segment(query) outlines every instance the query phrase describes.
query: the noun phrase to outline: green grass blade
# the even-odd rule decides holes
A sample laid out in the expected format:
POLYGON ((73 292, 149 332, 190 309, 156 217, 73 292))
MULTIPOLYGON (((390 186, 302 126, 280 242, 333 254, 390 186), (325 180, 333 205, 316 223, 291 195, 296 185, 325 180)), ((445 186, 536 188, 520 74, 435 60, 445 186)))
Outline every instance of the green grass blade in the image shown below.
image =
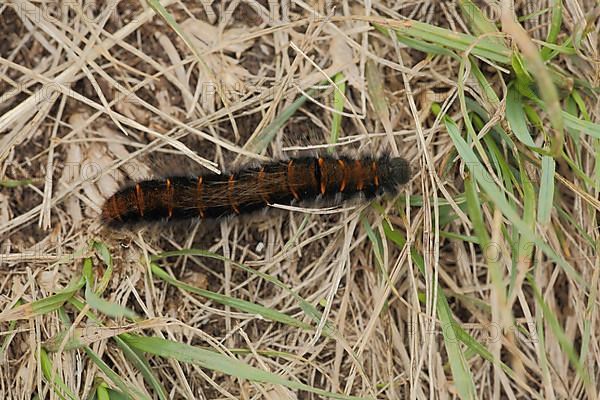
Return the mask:
POLYGON ((527 281, 533 290, 536 302, 541 306, 545 322, 547 323, 558 341, 564 353, 583 381, 588 381, 589 377, 586 372, 583 364, 581 363, 574 346, 572 342, 560 325, 555 312, 553 312, 544 300, 542 295, 534 280, 533 276, 530 273, 527 277, 527 281))
MULTIPOLYGON (((551 44, 557 43, 556 42, 561 29, 562 21, 562 15, 563 9, 562 4, 562 0, 551 0, 552 4, 552 15, 550 27, 547 34, 546 43, 551 44)), ((545 60, 549 60, 552 56, 553 50, 550 46, 545 46, 541 51, 541 57, 545 60)))
MULTIPOLYGON (((491 20, 486 17, 479 7, 470 0, 460 0, 459 4, 462 14, 474 34, 481 35, 495 33, 499 32, 497 27, 491 20)), ((496 41, 496 44, 500 46, 503 45, 501 37, 491 38, 496 41)))
POLYGON ((367 85, 367 89, 370 101, 371 104, 378 118, 387 131, 391 129, 389 107, 385 94, 383 77, 376 64, 373 60, 369 59, 365 66, 365 70, 367 85))
POLYGON ((62 399, 71 399, 75 400, 79 398, 68 388, 68 387, 56 372, 56 369, 54 372, 54 379, 52 382, 52 373, 53 369, 52 362, 49 357, 46 351, 42 347, 39 352, 39 357, 40 369, 46 381, 50 383, 54 390, 54 393, 62 399))
POLYGON ((131 399, 137 399, 150 400, 150 398, 143 393, 138 389, 129 385, 115 372, 111 369, 109 365, 104 362, 101 357, 97 354, 90 348, 86 346, 84 349, 86 354, 95 365, 125 394, 131 399))
MULTIPOLYGON (((507 365, 500 360, 495 359, 486 347, 476 340, 458 324, 451 314, 447 314, 450 310, 447 300, 441 287, 438 286, 438 301, 436 306, 441 319, 444 314, 445 325, 442 325, 442 334, 446 335, 444 339, 445 346, 453 346, 459 341, 466 345, 470 351, 488 361, 500 367, 507 375, 513 379, 518 379, 514 371, 507 365)), ((387 221, 383 221, 383 227, 387 238, 397 245, 401 250, 406 243, 406 239, 399 230, 393 230, 387 221)), ((415 249, 410 249, 411 257, 423 275, 425 272, 424 257, 415 249)), ((454 355, 459 358, 454 360, 456 363, 455 368, 460 371, 462 367, 460 360, 465 355, 454 355)), ((451 352, 461 351, 459 346, 446 351, 451 352)), ((528 393, 534 398, 542 399, 533 392, 528 393)), ((460 372, 459 380, 465 378, 464 372, 460 372)), ((465 392, 470 392, 465 385, 465 392)))
POLYGON ((0 180, 0 186, 7 188, 11 188, 10 189, 29 185, 34 183, 35 181, 36 180, 32 179, 14 180, 12 179, 4 179, 0 180))
MULTIPOLYGON (((335 75, 334 80, 333 79, 335 85, 333 95, 333 108, 335 111, 332 115, 332 122, 330 138, 330 143, 334 144, 338 142, 340 130, 341 128, 342 114, 344 107, 344 96, 346 89, 344 73, 340 72, 335 75)), ((329 150, 329 152, 333 153, 335 148, 331 147, 329 150)))
POLYGON ((554 180, 555 166, 555 160, 549 156, 542 157, 541 177, 541 181, 539 193, 538 208, 538 222, 543 225, 547 225, 550 223, 551 213, 554 205, 554 201, 555 184, 554 180))
MULTIPOLYGON (((515 21, 511 26, 513 33, 512 37, 522 51, 522 56, 529 75, 536 82, 539 93, 545 106, 548 110, 548 117, 553 128, 553 135, 551 138, 551 153, 556 157, 560 157, 564 143, 564 119, 561 112, 558 91, 554 81, 536 46, 526 32, 519 23, 515 21)), ((513 59, 521 59, 520 54, 515 53, 513 59)))
POLYGON ((459 344, 460 342, 456 339, 458 335, 456 327, 458 326, 453 317, 445 295, 438 288, 438 294, 436 307, 441 326, 444 340, 444 344, 447 352, 454 382, 461 399, 475 399, 475 387, 471 373, 465 356, 459 344))
POLYGON ((84 259, 84 265, 89 265, 89 268, 85 269, 89 272, 84 274, 86 282, 85 293, 85 297, 86 301, 91 308, 111 317, 125 317, 136 320, 137 316, 132 310, 114 303, 102 299, 92 288, 93 283, 93 279, 91 271, 92 260, 89 258, 84 259))
POLYGON ((524 222, 513 207, 511 207, 500 190, 494 183, 477 173, 481 168, 481 163, 474 153, 471 148, 460 135, 458 127, 455 122, 446 116, 444 120, 447 130, 459 154, 477 181, 479 185, 500 210, 512 223, 519 231, 522 235, 526 236, 528 241, 534 243, 552 260, 558 264, 571 278, 580 284, 587 287, 587 282, 585 282, 577 271, 568 263, 551 247, 524 222))
POLYGON ((506 105, 506 115, 507 121, 511 129, 520 142, 530 147, 536 147, 532 137, 527 126, 527 118, 525 113, 521 95, 515 87, 511 87, 509 90, 506 105))
MULTIPOLYGON (((472 375, 468 366, 465 356, 456 339, 457 335, 457 328, 458 324, 454 319, 443 291, 438 283, 436 307, 442 329, 442 333, 446 350, 448 354, 452 375, 461 398, 466 399, 470 399, 475 398, 475 388, 472 375)), ((399 230, 393 230, 390 224, 385 220, 383 224, 385 235, 402 249, 406 243, 406 240, 399 230)), ((423 257, 414 249, 410 249, 411 257, 423 275, 425 274, 425 266, 423 257)))
MULTIPOLYGON (((158 395, 161 400, 166 400, 167 398, 166 391, 159 381, 154 375, 150 366, 147 361, 127 345, 120 336, 115 336, 113 338, 127 359, 138 369, 144 378, 144 380, 150 384, 158 395)), ((80 311, 84 310, 84 303, 72 297, 69 302, 74 308, 80 311)), ((103 326, 101 322, 93 312, 88 310, 85 316, 99 326, 103 326)))
POLYGON ((311 329, 311 326, 276 310, 271 309, 258 304, 209 291, 186 284, 172 277, 163 269, 155 263, 151 263, 151 268, 153 275, 172 285, 189 292, 194 293, 223 305, 229 306, 252 315, 259 315, 264 318, 270 320, 283 323, 290 326, 294 326, 303 329, 311 329))
POLYGON ((30 303, 20 305, 0 315, 0 322, 17 320, 20 319, 28 319, 54 311, 61 307, 68 300, 83 287, 85 281, 83 278, 79 278, 64 289, 53 295, 30 303))
MULTIPOLYGON (((321 318, 321 313, 313 306, 282 282, 272 276, 251 268, 243 264, 230 260, 223 256, 212 252, 196 249, 184 249, 176 251, 166 252, 151 257, 151 261, 155 261, 172 256, 198 256, 211 258, 226 262, 251 274, 257 275, 266 281, 271 283, 290 294, 298 303, 301 308, 314 322, 318 324, 321 318)), ((329 335, 332 329, 332 325, 328 323, 323 331, 324 334, 329 335)))
POLYGON ((96 292, 99 295, 101 295, 107 287, 110 281, 114 267, 113 266, 112 257, 108 248, 104 243, 96 241, 92 242, 92 246, 96 252, 99 258, 103 261, 107 268, 102 277, 98 285, 96 292))
POLYGON ((497 38, 493 38, 489 37, 481 38, 471 35, 453 31, 448 29, 413 20, 403 21, 385 24, 386 26, 375 24, 376 27, 384 33, 388 27, 394 30, 399 40, 406 39, 413 39, 415 43, 422 42, 431 44, 437 47, 460 52, 464 52, 470 49, 472 55, 503 64, 510 64, 511 51, 506 45, 498 43, 497 38))
POLYGON ((96 389, 96 394, 97 400, 111 400, 110 393, 109 395, 108 389, 105 383, 101 383, 96 389))
POLYGON ((583 120, 571 114, 566 111, 561 111, 565 122, 565 126, 570 129, 576 130, 584 134, 588 135, 597 139, 600 139, 600 124, 595 123, 583 120))
MULTIPOLYGON (((308 96, 302 95, 286 108, 263 129, 255 138, 251 139, 247 145, 248 150, 255 153, 259 153, 268 147, 277 133, 284 125, 308 99, 308 96)), ((306 92, 310 96, 315 94, 317 90, 311 89, 306 92)))
POLYGON ((289 380, 279 375, 250 366, 239 360, 216 352, 156 337, 144 337, 136 335, 128 335, 124 340, 134 349, 165 358, 172 358, 184 363, 193 363, 213 371, 218 371, 231 376, 252 381, 280 385, 297 390, 301 390, 336 399, 362 399, 361 397, 347 396, 326 391, 298 382, 289 380))

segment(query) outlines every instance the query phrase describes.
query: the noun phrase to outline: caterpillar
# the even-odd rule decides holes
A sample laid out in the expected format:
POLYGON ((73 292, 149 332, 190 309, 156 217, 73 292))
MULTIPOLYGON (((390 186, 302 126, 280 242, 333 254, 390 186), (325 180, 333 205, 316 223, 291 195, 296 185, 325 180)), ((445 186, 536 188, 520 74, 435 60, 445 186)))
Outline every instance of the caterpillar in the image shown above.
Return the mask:
POLYGON ((326 200, 338 199, 345 200, 362 195, 368 199, 386 192, 394 192, 398 186, 407 182, 411 175, 409 163, 404 158, 392 158, 388 156, 355 158, 346 157, 321 156, 296 158, 271 162, 260 166, 246 166, 235 172, 220 175, 212 173, 196 176, 177 176, 141 181, 121 189, 106 200, 101 213, 102 220, 112 227, 149 221, 178 220, 199 217, 203 219, 212 219, 253 212, 274 203, 283 204, 321 199, 326 200))

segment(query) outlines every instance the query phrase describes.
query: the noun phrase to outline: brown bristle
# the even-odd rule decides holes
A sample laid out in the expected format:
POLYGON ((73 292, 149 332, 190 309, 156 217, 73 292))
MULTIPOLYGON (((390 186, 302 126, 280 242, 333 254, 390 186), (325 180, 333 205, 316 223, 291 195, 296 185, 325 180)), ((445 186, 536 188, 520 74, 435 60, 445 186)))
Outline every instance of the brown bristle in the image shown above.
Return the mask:
POLYGON ((208 174, 196 177, 170 177, 163 180, 149 180, 138 182, 132 186, 123 188, 108 199, 102 209, 102 220, 112 225, 167 219, 204 218, 217 218, 228 215, 248 213, 264 207, 270 203, 289 204, 294 201, 308 201, 318 199, 330 199, 337 196, 346 199, 361 194, 372 197, 384 191, 393 191, 396 186, 407 182, 411 174, 408 162, 404 159, 387 157, 354 159, 346 157, 334 158, 329 155, 316 158, 297 158, 287 161, 278 161, 266 164, 259 168, 243 168, 229 175, 208 174))

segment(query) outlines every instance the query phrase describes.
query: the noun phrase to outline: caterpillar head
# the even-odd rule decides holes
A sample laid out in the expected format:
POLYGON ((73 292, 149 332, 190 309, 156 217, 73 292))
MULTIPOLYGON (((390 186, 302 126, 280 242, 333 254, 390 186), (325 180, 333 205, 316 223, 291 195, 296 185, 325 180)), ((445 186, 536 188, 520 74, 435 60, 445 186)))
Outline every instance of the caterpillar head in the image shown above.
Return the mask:
POLYGON ((399 157, 395 158, 390 158, 382 162, 381 169, 383 177, 383 185, 390 190, 396 190, 398 186, 407 183, 410 179, 412 174, 409 162, 403 158, 399 157))

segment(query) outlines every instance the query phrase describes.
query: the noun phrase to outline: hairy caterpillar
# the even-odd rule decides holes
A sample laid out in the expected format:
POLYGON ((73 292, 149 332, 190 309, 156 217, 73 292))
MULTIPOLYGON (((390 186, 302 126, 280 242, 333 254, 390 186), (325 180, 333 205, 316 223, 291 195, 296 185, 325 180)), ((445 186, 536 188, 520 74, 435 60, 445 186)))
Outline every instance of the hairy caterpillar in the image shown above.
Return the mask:
POLYGON ((361 194, 368 198, 387 192, 394 192, 398 186, 407 182, 411 175, 409 163, 405 159, 383 156, 378 158, 368 157, 360 158, 321 156, 296 158, 268 163, 261 166, 245 167, 235 172, 221 175, 211 173, 194 177, 178 176, 142 181, 121 189, 107 200, 102 209, 102 220, 111 226, 148 221, 177 220, 196 217, 205 218, 215 218, 252 212, 273 203, 288 204, 297 201, 340 198, 345 200, 361 194))

